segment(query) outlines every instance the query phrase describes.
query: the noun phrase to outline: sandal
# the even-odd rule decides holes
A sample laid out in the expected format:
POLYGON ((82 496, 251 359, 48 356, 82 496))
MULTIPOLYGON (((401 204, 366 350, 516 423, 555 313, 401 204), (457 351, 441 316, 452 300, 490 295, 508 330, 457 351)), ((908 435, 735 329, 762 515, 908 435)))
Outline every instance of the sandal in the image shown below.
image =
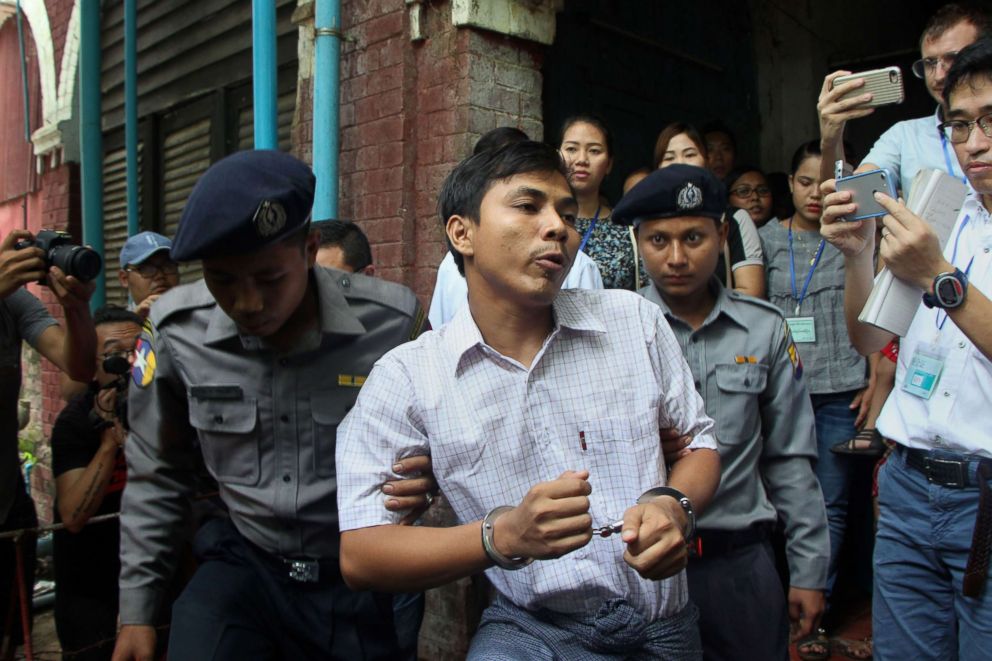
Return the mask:
POLYGON ((819 628, 812 633, 802 638, 796 642, 796 650, 799 657, 805 661, 824 661, 830 658, 831 652, 831 642, 824 629, 819 628))
POLYGON ((833 641, 836 652, 848 658, 861 661, 873 658, 873 641, 871 637, 866 638, 862 640, 852 640, 837 637, 833 641))
POLYGON ((881 435, 875 428, 864 428, 855 437, 847 441, 839 443, 831 447, 831 452, 839 454, 853 455, 867 457, 880 457, 884 454, 886 447, 881 435))

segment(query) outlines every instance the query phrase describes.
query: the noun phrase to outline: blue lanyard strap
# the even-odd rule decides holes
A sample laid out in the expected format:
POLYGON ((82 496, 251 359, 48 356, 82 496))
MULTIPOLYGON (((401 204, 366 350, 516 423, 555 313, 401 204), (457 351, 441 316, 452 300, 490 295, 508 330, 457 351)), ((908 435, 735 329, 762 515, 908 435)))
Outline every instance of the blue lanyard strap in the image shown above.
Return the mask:
POLYGON ((597 223, 601 210, 601 206, 599 206, 596 211, 594 216, 589 226, 583 236, 579 247, 579 251, 583 251, 597 223))
POLYGON ((947 139, 943 132, 938 131, 942 147, 946 167, 948 174, 957 178, 967 185, 967 178, 963 176, 959 177, 955 175, 953 163, 951 157, 947 139))
MULTIPOLYGON (((964 230, 970 221, 970 215, 966 215, 959 228, 955 236, 952 252, 951 264, 957 268, 956 261, 959 241, 964 230)), ((937 308, 935 323, 938 331, 942 331, 948 317, 948 313, 944 310, 937 308), (941 312, 943 312, 943 317, 941 320, 941 312)), ((966 277, 970 275, 970 270, 975 259, 974 254, 970 259, 964 272, 966 277)))
POLYGON ((792 295, 796 303, 796 313, 798 316, 801 305, 807 294, 810 283, 814 272, 822 256, 825 246, 825 240, 821 238, 814 260, 807 274, 801 293, 797 291, 796 274, 793 241, 792 218, 789 219, 788 239, 790 262, 790 271, 792 295))

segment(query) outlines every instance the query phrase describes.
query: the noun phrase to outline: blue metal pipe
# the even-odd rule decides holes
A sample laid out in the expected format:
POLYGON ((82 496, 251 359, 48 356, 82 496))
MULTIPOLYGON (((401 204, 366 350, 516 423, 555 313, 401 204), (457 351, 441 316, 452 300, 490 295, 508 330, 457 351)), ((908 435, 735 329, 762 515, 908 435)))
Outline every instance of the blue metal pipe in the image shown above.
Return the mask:
POLYGON ((139 233, 138 178, 138 132, 137 87, 136 0, 124 0, 124 66, 125 108, 126 187, 127 215, 127 229, 129 237, 139 233))
POLYGON ((25 140, 30 142, 30 104, 27 65, 26 59, 22 12, 20 4, 20 0, 16 1, 16 23, 18 38, 20 57, 20 64, 22 84, 24 119, 25 140))
POLYGON ((256 149, 278 149, 277 114, 277 104, 276 9, 274 0, 253 0, 253 18, 252 22, 253 44, 253 90, 254 112, 254 140, 256 149))
POLYGON ((341 25, 340 0, 316 0, 315 25, 315 54, 313 128, 313 166, 316 178, 315 200, 313 210, 314 221, 338 218, 339 179, 338 168, 339 144, 339 80, 341 25))
MULTIPOLYGON (((101 51, 100 28, 100 0, 82 0, 80 4, 80 42, 79 65, 80 115, 80 159, 83 223, 83 241, 103 256, 106 264, 103 227, 103 209, 102 168, 103 154, 101 124, 101 51)), ((96 282, 96 289, 91 299, 91 308, 95 309, 105 304, 105 273, 101 272, 96 282)))

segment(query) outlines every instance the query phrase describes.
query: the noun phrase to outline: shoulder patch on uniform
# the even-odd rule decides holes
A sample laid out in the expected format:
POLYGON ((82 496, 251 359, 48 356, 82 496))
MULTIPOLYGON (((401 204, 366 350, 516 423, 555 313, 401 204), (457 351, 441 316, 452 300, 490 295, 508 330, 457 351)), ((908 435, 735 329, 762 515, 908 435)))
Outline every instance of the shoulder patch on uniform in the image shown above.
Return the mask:
POLYGON ((174 314, 182 311, 215 305, 215 300, 206 287, 205 283, 202 279, 193 283, 177 286, 163 294, 153 307, 149 320, 153 327, 160 327, 174 314))
POLYGON ((152 345, 146 337, 142 336, 138 341, 135 347, 134 361, 131 372, 133 381, 135 385, 141 388, 147 387, 153 380, 156 368, 156 357, 152 345))
POLYGON ((786 351, 793 368, 794 377, 797 381, 802 378, 803 366, 799 352, 795 342, 792 338, 790 329, 787 323, 783 321, 783 330, 786 347, 786 351))
POLYGON ((347 299, 359 299, 377 303, 393 309, 413 318, 417 316, 420 306, 418 300, 411 290, 405 286, 376 277, 367 276, 360 274, 348 274, 338 279, 338 283, 341 287, 342 293, 347 299))

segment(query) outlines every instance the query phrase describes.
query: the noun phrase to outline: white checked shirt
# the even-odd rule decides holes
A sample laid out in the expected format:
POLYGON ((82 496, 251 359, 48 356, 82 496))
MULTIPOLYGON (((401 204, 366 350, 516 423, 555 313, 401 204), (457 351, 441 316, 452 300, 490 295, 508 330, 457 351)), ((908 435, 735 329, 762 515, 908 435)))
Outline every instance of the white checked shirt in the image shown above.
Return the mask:
MULTIPOLYGON (((992 361, 986 358, 943 311, 926 308, 921 302, 906 337, 901 342, 894 387, 878 420, 879 432, 903 446, 926 450, 943 449, 992 459, 992 436, 989 431, 988 413, 992 405, 992 361), (912 357, 920 344, 932 343, 948 353, 936 387, 928 400, 903 391, 903 386, 912 357), (938 329, 938 319, 943 320, 943 329, 938 329)), ((964 272, 973 258, 969 274, 969 291, 979 290, 986 296, 992 296, 992 219, 975 192, 970 188, 944 252, 945 258, 964 272), (957 255, 953 253, 957 236, 957 255)))
MULTIPOLYGON (((356 405, 338 429, 337 466, 339 517, 341 531, 398 522, 399 516, 384 509, 380 484, 397 476, 383 470, 399 457, 429 450, 436 478, 461 523, 479 521, 496 505, 517 505, 533 485, 555 479, 566 470, 588 469, 593 490, 590 499, 594 527, 618 520, 645 490, 667 483, 658 428, 672 427, 695 436, 692 448, 716 448, 712 427, 676 340, 659 307, 629 291, 566 290, 559 293, 553 307, 555 326, 529 369, 486 345, 466 305, 447 326, 389 352, 376 365, 362 389, 356 405)), ((662 582, 645 581, 622 561, 624 546, 618 536, 594 539, 585 547, 556 560, 539 561, 515 573, 492 568, 486 572, 498 591, 528 610, 543 607, 565 613, 595 613, 605 600, 623 598, 652 620, 676 612, 686 604, 687 590, 684 572, 662 582)))

